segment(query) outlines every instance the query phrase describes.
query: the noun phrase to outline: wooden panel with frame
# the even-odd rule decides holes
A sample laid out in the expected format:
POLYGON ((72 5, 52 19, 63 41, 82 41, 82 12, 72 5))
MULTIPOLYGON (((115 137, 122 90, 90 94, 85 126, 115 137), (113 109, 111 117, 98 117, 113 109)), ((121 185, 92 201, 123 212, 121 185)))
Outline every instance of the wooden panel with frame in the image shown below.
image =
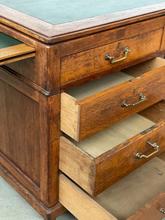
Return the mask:
POLYGON ((1 122, 0 126, 1 134, 0 154, 1 170, 1 175, 15 186, 19 193, 23 194, 26 199, 36 208, 38 212, 45 216, 49 216, 50 209, 55 217, 61 208, 57 205, 58 193, 58 175, 53 174, 58 172, 58 152, 59 130, 59 94, 51 97, 45 96, 45 94, 28 85, 19 79, 10 72, 2 69, 0 71, 0 89, 1 94, 0 102, 1 110, 0 118, 1 122), (52 153, 55 157, 51 157, 52 153))

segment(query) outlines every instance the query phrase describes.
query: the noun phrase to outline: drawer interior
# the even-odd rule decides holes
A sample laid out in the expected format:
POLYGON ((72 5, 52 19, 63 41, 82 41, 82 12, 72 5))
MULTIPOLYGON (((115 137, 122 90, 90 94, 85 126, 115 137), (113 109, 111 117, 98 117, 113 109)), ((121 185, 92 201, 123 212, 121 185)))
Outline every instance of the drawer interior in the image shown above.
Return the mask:
POLYGON ((80 148, 87 153, 96 158, 108 151, 113 149, 114 148, 118 145, 123 143, 129 139, 148 129, 153 126, 154 126, 154 122, 140 115, 136 114, 132 116, 117 123, 109 128, 102 131, 86 139, 76 143, 76 146, 80 148))
POLYGON ((100 79, 98 79, 91 81, 79 86, 71 88, 65 91, 66 93, 74 98, 78 101, 94 95, 107 89, 109 89, 120 84, 133 79, 142 75, 146 72, 152 71, 152 70, 160 67, 165 66, 165 59, 163 59, 158 57, 153 59, 137 65, 133 67, 126 69, 121 72, 119 72, 112 74, 104 76, 100 79))
POLYGON ((148 72, 152 70, 160 67, 165 66, 165 59, 158 57, 153 59, 142 63, 134 66, 130 68, 124 70, 124 72, 133 76, 133 77, 137 77, 141 75, 146 72, 148 72))
POLYGON ((34 57, 35 55, 35 49, 9 36, 2 33, 0 33, 0 65, 3 65, 14 62, 21 60, 28 59, 26 58, 34 57))
POLYGON ((123 143, 129 139, 150 128, 160 121, 164 121, 165 119, 165 101, 162 101, 158 103, 147 109, 146 110, 134 115, 129 117, 102 131, 86 139, 79 142, 74 142, 75 145, 93 157, 96 158, 108 151, 113 149, 114 148, 118 145, 123 143))
POLYGON ((73 97, 77 100, 81 100, 100 92, 113 87, 120 84, 121 83, 125 82, 134 78, 134 77, 130 75, 123 72, 117 72, 117 73, 105 76, 100 79, 94 80, 77 87, 73 87, 73 88, 67 90, 66 93, 73 97))

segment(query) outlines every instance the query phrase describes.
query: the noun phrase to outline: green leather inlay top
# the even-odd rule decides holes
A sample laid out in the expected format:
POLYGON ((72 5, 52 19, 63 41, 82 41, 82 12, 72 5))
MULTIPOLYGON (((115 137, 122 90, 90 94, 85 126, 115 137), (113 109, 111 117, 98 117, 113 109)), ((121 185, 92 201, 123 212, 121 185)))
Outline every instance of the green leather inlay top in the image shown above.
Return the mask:
POLYGON ((0 49, 5 48, 16 45, 20 44, 21 42, 4 34, 0 33, 0 49))
POLYGON ((110 14, 110 13, 122 11, 130 9, 138 8, 151 5, 165 2, 164 0, 107 0, 36 0, 38 1, 32 0, 0 0, 0 3, 4 5, 26 14, 40 19, 52 24, 58 24, 75 21, 102 15, 110 14))

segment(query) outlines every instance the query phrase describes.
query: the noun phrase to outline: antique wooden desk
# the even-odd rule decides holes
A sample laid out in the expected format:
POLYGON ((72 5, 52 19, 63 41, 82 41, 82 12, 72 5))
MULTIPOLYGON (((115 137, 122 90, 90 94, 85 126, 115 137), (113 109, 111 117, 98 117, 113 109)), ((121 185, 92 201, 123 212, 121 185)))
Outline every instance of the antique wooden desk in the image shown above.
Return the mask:
POLYGON ((99 220, 124 219, 128 218, 155 196, 165 190, 165 178, 164 174, 165 162, 163 153, 165 149, 165 62, 163 58, 165 53, 165 0, 151 0, 113 1, 90 0, 86 1, 46 0, 33 1, 29 0, 0 0, 0 163, 0 174, 46 219, 53 219, 63 212, 62 205, 71 212, 77 219, 86 220, 94 219, 99 220))

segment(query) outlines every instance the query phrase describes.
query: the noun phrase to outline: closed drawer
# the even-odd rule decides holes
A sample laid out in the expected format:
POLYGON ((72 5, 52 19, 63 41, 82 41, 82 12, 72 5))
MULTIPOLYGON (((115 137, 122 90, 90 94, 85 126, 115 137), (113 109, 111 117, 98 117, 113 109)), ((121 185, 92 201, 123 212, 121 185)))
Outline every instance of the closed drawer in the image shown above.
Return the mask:
MULTIPOLYGON (((132 216, 137 210, 141 208, 149 201, 158 194, 165 191, 165 161, 158 158, 154 158, 154 159, 150 161, 130 174, 119 181, 111 187, 98 196, 94 198, 89 196, 81 189, 69 179, 63 175, 60 176, 59 199, 61 204, 65 207, 78 219, 84 220, 88 219, 103 220, 112 220, 129 219, 129 216, 132 216)), ((153 219, 156 220, 161 220, 159 219, 153 219)))
POLYGON ((65 91, 61 95, 61 130, 76 141, 79 141, 111 125, 122 119, 142 110, 152 105, 162 99, 165 95, 165 75, 164 77, 165 69, 165 60, 160 58, 157 58, 138 65, 123 72, 116 73, 106 76, 99 80, 95 80, 79 87, 65 91))
POLYGON ((19 41, 4 34, 0 33, 0 65, 3 65, 7 64, 21 60, 28 59, 26 58, 34 57, 35 55, 35 49, 19 41))
MULTIPOLYGON (((126 39, 120 40, 106 45, 93 48, 88 50, 63 57, 61 61, 61 81, 62 85, 71 84, 72 82, 91 77, 98 73, 99 75, 103 72, 112 71, 117 68, 120 69, 124 68, 129 65, 135 62, 140 61, 148 56, 155 54, 160 51, 161 39, 162 39, 163 29, 154 30, 150 32, 139 34, 140 32, 135 36, 129 37, 128 35, 126 39)), ((86 43, 83 41, 83 46, 86 43)), ((87 40, 86 44, 89 45, 87 40)), ((93 36, 93 42, 95 39, 93 36)), ((112 36, 110 34, 109 38, 112 36)), ((116 39, 118 37, 116 34, 116 39)), ((104 38, 101 40, 104 41, 104 38)), ((144 28, 142 24, 142 28, 144 28)), ((132 25, 132 29, 134 28, 132 25)), ((127 30, 124 31, 127 32, 127 30)))
POLYGON ((90 194, 93 195, 97 195, 122 177, 126 175, 136 168, 140 166, 155 156, 165 151, 165 102, 163 101, 140 113, 132 116, 97 134, 78 143, 72 142, 65 137, 61 137, 60 146, 60 170, 68 176, 90 194))

